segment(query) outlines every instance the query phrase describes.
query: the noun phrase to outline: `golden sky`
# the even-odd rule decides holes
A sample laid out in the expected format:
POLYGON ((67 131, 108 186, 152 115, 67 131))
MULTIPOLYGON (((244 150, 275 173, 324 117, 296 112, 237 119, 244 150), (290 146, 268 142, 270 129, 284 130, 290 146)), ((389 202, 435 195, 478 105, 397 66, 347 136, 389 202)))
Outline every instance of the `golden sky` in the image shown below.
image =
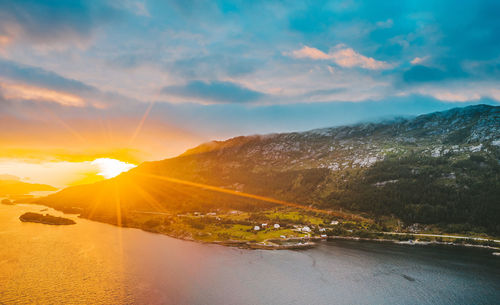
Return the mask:
POLYGON ((148 119, 145 115, 149 107, 145 107, 144 113, 136 116, 128 116, 97 118, 63 118, 43 105, 36 105, 40 111, 27 111, 23 119, 0 113, 0 174, 10 174, 20 177, 23 181, 49 184, 58 187, 86 183, 90 183, 109 178, 102 175, 103 171, 97 160, 104 158, 116 160, 124 163, 108 163, 116 168, 121 168, 121 164, 139 165, 142 161, 163 159, 182 153, 186 148, 199 144, 202 140, 198 137, 188 132, 153 119, 148 119))

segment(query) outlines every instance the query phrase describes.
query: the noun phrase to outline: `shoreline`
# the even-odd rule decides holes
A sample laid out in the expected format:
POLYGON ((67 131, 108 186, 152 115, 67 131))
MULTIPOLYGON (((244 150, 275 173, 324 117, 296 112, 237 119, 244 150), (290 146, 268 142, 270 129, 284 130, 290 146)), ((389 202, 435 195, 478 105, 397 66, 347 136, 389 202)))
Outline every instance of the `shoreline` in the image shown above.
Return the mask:
MULTIPOLYGON (((293 238, 280 240, 280 242, 297 241, 302 241, 302 244, 294 244, 282 245, 274 243, 270 241, 258 242, 255 243, 247 241, 240 240, 208 241, 200 240, 185 236, 176 236, 176 235, 153 231, 138 227, 126 226, 118 226, 115 224, 110 223, 78 216, 80 218, 101 223, 104 223, 118 227, 125 228, 132 228, 141 230, 148 233, 164 235, 173 238, 181 240, 195 242, 205 244, 212 244, 243 249, 247 249, 254 250, 258 249, 263 250, 304 250, 316 247, 318 242, 338 240, 367 241, 405 245, 412 246, 416 245, 421 246, 436 245, 441 246, 466 247, 479 248, 493 250, 500 250, 500 246, 496 247, 484 245, 447 242, 429 241, 422 242, 417 240, 412 242, 386 238, 382 239, 357 237, 353 236, 340 236, 314 237, 293 238)), ((412 233, 408 233, 408 235, 415 235, 412 233)))
MULTIPOLYGON (((304 242, 301 244, 295 244, 281 245, 273 243, 269 241, 254 243, 246 241, 237 240, 217 241, 204 241, 182 236, 177 236, 170 234, 161 233, 152 231, 137 227, 128 227, 122 226, 122 228, 132 228, 141 230, 148 233, 164 235, 173 238, 185 241, 195 242, 205 244, 212 244, 243 249, 247 249, 254 250, 258 249, 263 250, 304 250, 316 247, 320 241, 321 242, 339 240, 362 241, 385 243, 389 243, 410 246, 429 246, 436 245, 441 246, 462 247, 477 248, 493 250, 500 250, 500 247, 496 247, 484 245, 468 244, 463 244, 451 242, 445 242, 431 241, 427 242, 415 241, 411 243, 407 241, 402 241, 395 239, 383 239, 367 238, 348 236, 329 236, 325 238, 319 237, 285 239, 281 242, 295 241, 300 240, 304 242)), ((94 222, 95 220, 83 218, 94 222)), ((101 223, 105 223, 107 222, 95 221, 101 223)), ((114 224, 106 223, 115 226, 114 224)))
MULTIPOLYGON (((280 239, 277 244, 274 240, 266 240, 262 242, 253 242, 242 240, 222 240, 208 241, 196 239, 186 236, 170 234, 133 226, 121 226, 108 222, 84 217, 79 214, 73 214, 65 212, 49 206, 36 203, 31 203, 27 202, 28 205, 37 205, 50 208, 68 215, 76 215, 80 218, 101 223, 105 223, 117 227, 138 229, 149 233, 165 235, 176 239, 206 244, 212 244, 231 247, 236 247, 241 249, 280 250, 303 250, 313 248, 317 246, 317 242, 339 240, 366 241, 389 243, 412 246, 416 245, 421 246, 436 245, 443 246, 479 248, 493 250, 500 250, 500 245, 497 247, 485 245, 436 241, 423 241, 413 240, 403 241, 396 239, 380 238, 382 239, 351 236, 303 237, 296 238, 280 239)), ((470 238, 462 236, 442 235, 452 238, 465 239, 470 238)), ((415 237, 423 234, 415 233, 400 233, 404 235, 410 235, 415 237)), ((393 232, 378 232, 389 235, 393 235, 393 232)), ((476 237, 469 237, 473 239, 476 237)))
POLYGON ((422 246, 437 245, 442 246, 463 247, 467 247, 480 248, 494 250, 500 250, 500 247, 496 247, 484 245, 469 244, 463 243, 446 242, 432 241, 412 241, 414 242, 395 240, 397 239, 381 239, 367 238, 347 236, 329 236, 326 240, 342 240, 365 241, 372 241, 384 243, 391 243, 403 245, 414 246, 422 246))
MULTIPOLYGON (((118 227, 139 229, 143 231, 155 234, 159 234, 186 241, 189 241, 206 244, 212 244, 231 247, 236 247, 242 249, 282 250, 303 250, 312 248, 317 246, 317 242, 336 240, 370 241, 391 243, 411 246, 416 245, 422 246, 433 245, 460 247, 468 247, 495 250, 500 250, 500 244, 498 247, 476 244, 458 243, 452 242, 424 241, 412 240, 412 242, 395 239, 389 239, 385 238, 381 239, 351 236, 334 236, 320 237, 316 236, 310 237, 296 237, 285 239, 280 239, 279 243, 300 242, 292 244, 279 244, 272 241, 274 240, 268 240, 261 242, 253 242, 242 240, 222 240, 210 241, 195 239, 191 237, 164 233, 139 227, 129 226, 121 226, 111 223, 88 218, 78 215, 78 217, 92 221, 109 224, 118 227)), ((403 233, 406 235, 418 236, 418 233, 403 233)), ((451 237, 467 240, 462 236, 451 237)), ((389 235, 393 234, 390 232, 380 232, 389 235)))

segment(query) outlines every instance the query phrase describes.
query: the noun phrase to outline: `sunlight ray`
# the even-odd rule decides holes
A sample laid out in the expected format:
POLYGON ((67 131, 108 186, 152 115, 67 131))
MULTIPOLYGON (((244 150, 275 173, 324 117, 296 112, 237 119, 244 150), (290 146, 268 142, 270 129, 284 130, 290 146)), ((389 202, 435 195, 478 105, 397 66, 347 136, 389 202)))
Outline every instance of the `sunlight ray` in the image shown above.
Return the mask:
POLYGON ((144 198, 155 211, 161 212, 165 211, 165 207, 164 209, 161 204, 142 187, 136 183, 131 184, 134 188, 142 198, 144 198))
POLYGON ((91 219, 92 219, 97 209, 103 202, 103 189, 99 190, 97 194, 96 193, 96 198, 91 206, 91 208, 88 214, 88 218, 91 219))
POLYGON ((151 102, 147 108, 139 123, 130 139, 129 144, 130 146, 134 141, 136 137, 137 137, 141 130, 154 104, 154 102, 151 102))
POLYGON ((46 106, 41 103, 37 103, 37 104, 45 113, 62 126, 70 133, 76 138, 83 143, 87 143, 87 140, 78 132, 68 124, 62 119, 53 111, 52 111, 46 107, 46 106))
POLYGON ((170 182, 199 188, 222 193, 243 197, 276 204, 300 209, 305 210, 312 212, 326 214, 332 216, 354 219, 365 221, 371 221, 365 218, 352 214, 343 212, 319 209, 308 206, 302 205, 297 203, 289 202, 268 197, 241 192, 214 186, 169 177, 150 174, 141 174, 140 175, 170 182))

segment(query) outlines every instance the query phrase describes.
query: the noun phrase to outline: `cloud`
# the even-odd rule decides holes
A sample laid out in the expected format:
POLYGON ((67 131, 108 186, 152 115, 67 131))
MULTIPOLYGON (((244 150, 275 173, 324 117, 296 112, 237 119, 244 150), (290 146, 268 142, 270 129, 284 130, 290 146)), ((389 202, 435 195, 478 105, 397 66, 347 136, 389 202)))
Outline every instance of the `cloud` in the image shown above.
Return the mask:
POLYGON ((133 103, 137 103, 138 101, 117 93, 103 91, 98 88, 77 80, 65 77, 53 72, 37 67, 17 63, 17 62, 6 60, 0 58, 0 92, 5 100, 23 100, 32 101, 53 102, 65 106, 91 106, 100 108, 107 107, 114 104, 119 104, 123 106, 133 103))
POLYGON ((330 54, 334 62, 343 67, 361 67, 361 68, 377 70, 384 69, 388 69, 393 66, 386 62, 373 59, 374 58, 364 56, 358 53, 351 48, 341 48, 336 51, 330 54))
POLYGON ((35 44, 50 45, 58 42, 71 43, 79 43, 89 39, 93 31, 97 26, 110 20, 118 15, 118 10, 107 4, 107 1, 87 1, 83 0, 65 1, 61 1, 6 0, 0 2, 0 36, 9 37, 9 42, 23 40, 35 44))
POLYGON ((12 61, 0 59, 0 77, 7 78, 16 81, 20 81, 34 85, 41 86, 46 86, 55 89, 61 90, 84 91, 90 91, 96 89, 79 81, 63 77, 55 73, 40 68, 22 64, 12 61))
POLYGON ((291 56, 295 58, 308 58, 316 60, 322 60, 333 59, 330 55, 323 52, 315 48, 307 47, 309 46, 304 46, 303 48, 291 52, 291 56))
POLYGON ((8 36, 4 35, 0 35, 0 48, 5 46, 7 45, 11 42, 11 38, 8 36))
POLYGON ((410 62, 412 65, 423 64, 429 57, 430 56, 426 56, 422 57, 416 57, 412 60, 410 62))
POLYGON ((162 89, 161 92, 166 95, 180 98, 186 101, 194 100, 197 101, 219 103, 242 103, 255 102, 264 96, 263 93, 246 88, 238 84, 232 82, 218 81, 207 81, 193 80, 184 85, 167 86, 162 89))
POLYGON ((85 101, 81 97, 74 95, 38 87, 28 86, 24 85, 1 83, 0 81, 0 91, 4 99, 11 100, 21 100, 40 101, 53 102, 58 103, 65 106, 72 106, 81 107, 86 105, 85 101))
POLYGON ((457 102, 461 102, 479 100, 481 97, 481 95, 477 93, 467 94, 453 92, 445 91, 438 91, 431 94, 431 95, 437 99, 442 101, 457 102))
POLYGON ((6 60, 0 59, 0 91, 4 99, 9 100, 24 100, 48 102, 52 102, 67 106, 74 106, 81 107, 86 105, 85 99, 82 95, 94 94, 100 92, 95 88, 79 81, 63 77, 57 74, 37 67, 29 66, 6 60))
POLYGON ((392 19, 388 19, 385 21, 380 21, 376 23, 376 26, 380 28, 390 28, 392 27, 394 23, 392 19))
POLYGON ((430 96, 440 101, 449 102, 462 102, 478 101, 484 99, 500 102, 500 90, 496 89, 494 83, 484 82, 456 81, 450 83, 445 87, 432 84, 427 84, 422 86, 411 88, 407 93, 430 96))
POLYGON ((127 1, 123 1, 123 4, 133 13, 139 16, 147 17, 151 17, 151 15, 147 7, 145 2, 136 1, 132 1, 126 0, 127 1))
POLYGON ((295 58, 309 58, 315 60, 330 60, 342 67, 350 68, 354 67, 358 67, 366 69, 377 70, 388 69, 394 66, 384 61, 378 61, 373 58, 362 55, 351 48, 349 48, 342 44, 336 46, 327 54, 318 49, 306 46, 298 50, 293 51, 289 54, 295 58))

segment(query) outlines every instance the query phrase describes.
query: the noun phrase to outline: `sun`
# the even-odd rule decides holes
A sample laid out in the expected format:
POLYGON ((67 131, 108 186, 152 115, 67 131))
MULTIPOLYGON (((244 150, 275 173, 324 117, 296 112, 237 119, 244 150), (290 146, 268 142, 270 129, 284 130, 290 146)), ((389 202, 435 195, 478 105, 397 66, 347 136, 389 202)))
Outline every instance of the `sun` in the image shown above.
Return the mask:
POLYGON ((137 166, 136 165, 118 160, 109 158, 98 158, 91 162, 91 164, 97 166, 99 170, 98 175, 100 175, 107 179, 117 176, 123 172, 127 171, 137 166))

